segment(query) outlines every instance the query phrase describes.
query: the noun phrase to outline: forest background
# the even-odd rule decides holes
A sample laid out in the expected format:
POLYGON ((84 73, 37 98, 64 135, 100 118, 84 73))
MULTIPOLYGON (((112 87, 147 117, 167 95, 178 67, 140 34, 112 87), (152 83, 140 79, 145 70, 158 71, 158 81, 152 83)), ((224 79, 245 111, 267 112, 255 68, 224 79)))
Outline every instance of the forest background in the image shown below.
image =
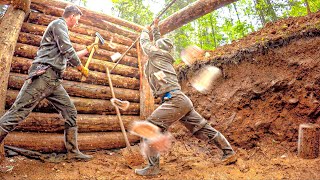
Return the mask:
MULTIPOLYGON (((229 5, 219 9, 199 18, 166 35, 174 41, 175 47, 174 55, 178 63, 181 61, 179 55, 182 50, 187 46, 192 45, 196 45, 205 50, 212 50, 218 47, 229 43, 243 37, 252 32, 264 27, 267 23, 276 21, 279 19, 306 15, 320 10, 320 0, 239 0, 229 5)), ((122 18, 127 20, 144 26, 150 24, 156 15, 172 0, 116 0, 104 1, 101 5, 101 0, 65 0, 76 4, 88 8, 122 18), (97 6, 92 6, 93 4, 97 6)), ((160 19, 164 19, 174 13, 196 1, 197 0, 177 0, 164 14, 160 19)), ((0 18, 5 12, 7 6, 0 6, 0 18)))

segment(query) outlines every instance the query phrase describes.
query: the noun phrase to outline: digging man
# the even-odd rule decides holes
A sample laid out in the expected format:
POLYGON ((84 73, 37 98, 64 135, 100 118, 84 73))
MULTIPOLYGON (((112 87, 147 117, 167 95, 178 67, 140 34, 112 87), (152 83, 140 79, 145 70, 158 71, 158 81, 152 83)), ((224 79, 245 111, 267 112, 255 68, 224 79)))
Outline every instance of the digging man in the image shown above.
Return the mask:
POLYGON ((68 63, 76 67, 84 76, 88 76, 89 70, 82 65, 79 57, 82 57, 89 53, 93 47, 98 48, 97 42, 86 47, 86 49, 76 52, 71 43, 68 34, 68 28, 71 28, 77 25, 82 13, 76 6, 67 6, 62 17, 51 22, 48 26, 42 38, 37 55, 30 68, 29 67, 28 77, 20 91, 13 105, 0 119, 0 142, 2 143, 7 134, 15 129, 16 126, 29 115, 39 102, 45 98, 50 101, 58 112, 62 115, 65 120, 65 127, 64 134, 65 146, 67 150, 67 159, 90 160, 92 156, 81 153, 78 148, 77 137, 78 129, 76 119, 77 112, 75 107, 66 91, 61 84, 62 80, 62 74, 68 63))
MULTIPOLYGON (((226 164, 236 161, 235 153, 226 138, 218 131, 209 125, 207 121, 199 114, 195 110, 191 101, 181 90, 173 64, 175 60, 170 53, 173 48, 173 44, 171 40, 167 38, 161 38, 158 26, 159 19, 155 19, 152 31, 155 44, 154 46, 150 41, 149 32, 151 28, 144 29, 141 34, 140 43, 144 52, 148 57, 148 61, 145 67, 145 73, 151 88, 155 97, 161 97, 162 103, 147 119, 147 121, 159 127, 165 132, 171 124, 177 121, 179 121, 190 130, 191 133, 200 139, 208 140, 210 144, 212 143, 216 145, 219 149, 223 151, 222 161, 226 164)), ((157 175, 160 170, 159 164, 160 158, 160 153, 149 144, 146 156, 147 156, 148 165, 144 168, 135 170, 136 174, 144 176, 157 175)), ((148 138, 143 140, 148 143, 148 138)))

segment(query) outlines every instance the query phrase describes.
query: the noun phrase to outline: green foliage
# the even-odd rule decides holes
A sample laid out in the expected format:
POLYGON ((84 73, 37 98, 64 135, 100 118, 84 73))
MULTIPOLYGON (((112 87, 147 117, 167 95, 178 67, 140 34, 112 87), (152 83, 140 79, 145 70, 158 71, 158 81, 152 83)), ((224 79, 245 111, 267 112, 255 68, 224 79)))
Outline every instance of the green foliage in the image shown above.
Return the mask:
POLYGON ((114 6, 113 10, 113 14, 114 14, 119 17, 135 23, 143 25, 147 25, 151 23, 153 19, 153 14, 150 9, 150 6, 142 2, 144 1, 138 0, 117 0, 113 1, 114 6))
MULTIPOLYGON (((257 30, 265 25, 266 23, 278 20, 280 18, 285 18, 291 16, 302 16, 307 15, 306 0, 239 0, 223 8, 221 8, 195 20, 166 35, 174 41, 175 47, 175 53, 174 55, 178 62, 180 62, 180 52, 186 47, 190 45, 196 45, 206 50, 212 50, 219 46, 226 44, 243 37, 252 32, 257 30)), ((161 0, 112 0, 113 4, 113 15, 141 25, 147 25, 151 23, 153 19, 165 6, 165 4, 170 2, 173 0, 165 0, 165 3, 161 0)), ((177 0, 163 15, 161 18, 162 20, 178 11, 196 1, 197 0, 177 0)), ((310 7, 311 12, 319 11, 320 7, 320 0, 307 0, 310 7)))

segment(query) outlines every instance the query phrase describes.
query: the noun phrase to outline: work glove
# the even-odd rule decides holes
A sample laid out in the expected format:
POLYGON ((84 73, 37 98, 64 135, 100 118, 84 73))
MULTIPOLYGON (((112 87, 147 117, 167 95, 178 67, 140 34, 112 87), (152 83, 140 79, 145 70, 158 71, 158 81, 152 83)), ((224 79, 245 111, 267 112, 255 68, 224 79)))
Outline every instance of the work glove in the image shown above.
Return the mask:
POLYGON ((87 51, 90 53, 94 47, 96 51, 99 47, 98 44, 99 43, 93 43, 87 46, 86 47, 87 51))
POLYGON ((85 67, 82 65, 78 66, 77 69, 81 72, 83 76, 88 77, 89 73, 89 69, 85 67))

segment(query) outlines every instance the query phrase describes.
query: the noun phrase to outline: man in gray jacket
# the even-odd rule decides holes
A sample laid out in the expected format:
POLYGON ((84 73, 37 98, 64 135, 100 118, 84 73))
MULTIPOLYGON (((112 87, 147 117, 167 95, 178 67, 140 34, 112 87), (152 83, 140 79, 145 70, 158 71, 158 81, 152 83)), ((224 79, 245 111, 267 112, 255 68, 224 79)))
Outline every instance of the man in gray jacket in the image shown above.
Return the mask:
MULTIPOLYGON (((145 74, 155 97, 161 97, 162 103, 147 119, 147 121, 158 126, 165 132, 171 124, 177 121, 179 121, 188 128, 193 135, 200 139, 208 140, 210 143, 214 143, 223 153, 222 160, 227 164, 235 161, 236 159, 235 153, 227 140, 220 132, 215 129, 199 114, 195 110, 191 101, 181 90, 174 67, 173 68, 174 59, 170 53, 173 48, 173 44, 171 40, 167 38, 161 38, 158 26, 159 19, 154 19, 154 27, 152 31, 155 45, 150 42, 149 31, 152 28, 145 29, 141 32, 140 43, 144 52, 148 57, 148 61, 145 68, 145 74)), ((139 175, 146 176, 154 175, 158 174, 160 170, 159 163, 160 154, 150 145, 146 147, 150 149, 145 151, 150 153, 147 154, 148 166, 142 169, 136 169, 135 173, 139 175)))
POLYGON ((13 105, 0 119, 0 144, 2 142, 9 132, 13 131, 16 126, 29 115, 39 102, 45 98, 50 101, 65 120, 65 129, 64 134, 65 140, 65 144, 67 151, 67 159, 73 159, 88 160, 93 157, 79 152, 77 141, 77 125, 76 118, 77 112, 75 107, 66 91, 61 84, 62 80, 62 74, 68 63, 76 67, 84 76, 88 76, 89 70, 82 65, 79 57, 82 57, 89 53, 93 47, 98 48, 97 44, 93 44, 87 47, 86 49, 76 52, 71 43, 68 34, 68 29, 76 25, 77 25, 82 13, 76 6, 67 6, 62 17, 51 22, 48 26, 42 38, 39 49, 35 58, 29 70, 28 77, 20 91, 13 105))

